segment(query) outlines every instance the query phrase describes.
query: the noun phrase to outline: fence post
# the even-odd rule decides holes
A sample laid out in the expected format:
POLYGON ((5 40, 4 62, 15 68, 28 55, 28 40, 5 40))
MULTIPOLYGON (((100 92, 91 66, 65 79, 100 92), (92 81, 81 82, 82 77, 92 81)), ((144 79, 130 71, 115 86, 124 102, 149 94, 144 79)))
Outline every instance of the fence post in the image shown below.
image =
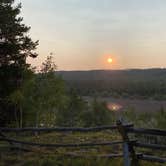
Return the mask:
POLYGON ((126 129, 123 125, 122 121, 120 120, 118 120, 117 123, 118 130, 120 133, 124 142, 123 144, 123 148, 124 162, 124 166, 139 166, 138 160, 133 147, 130 142, 128 135, 126 131, 126 129), (132 160, 131 162, 130 158, 131 156, 132 160))
POLYGON ((123 148, 124 162, 124 166, 131 166, 130 156, 129 151, 128 143, 126 142, 124 142, 123 144, 123 148))

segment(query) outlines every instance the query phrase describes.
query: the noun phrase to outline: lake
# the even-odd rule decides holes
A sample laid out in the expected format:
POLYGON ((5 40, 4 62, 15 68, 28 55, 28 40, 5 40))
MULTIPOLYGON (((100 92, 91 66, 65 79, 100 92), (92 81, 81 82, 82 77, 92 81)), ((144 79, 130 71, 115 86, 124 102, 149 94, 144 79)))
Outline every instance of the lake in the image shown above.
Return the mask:
MULTIPOLYGON (((108 97, 102 97, 98 98, 98 100, 106 102, 109 109, 111 110, 120 111, 124 111, 128 109, 128 108, 132 109, 137 112, 151 112, 158 111, 163 107, 165 110, 166 108, 166 101, 162 101, 146 99, 142 100, 138 99, 130 99, 120 98, 120 99, 108 97)), ((91 101, 94 99, 91 97, 85 97, 83 98, 87 101, 91 101)))

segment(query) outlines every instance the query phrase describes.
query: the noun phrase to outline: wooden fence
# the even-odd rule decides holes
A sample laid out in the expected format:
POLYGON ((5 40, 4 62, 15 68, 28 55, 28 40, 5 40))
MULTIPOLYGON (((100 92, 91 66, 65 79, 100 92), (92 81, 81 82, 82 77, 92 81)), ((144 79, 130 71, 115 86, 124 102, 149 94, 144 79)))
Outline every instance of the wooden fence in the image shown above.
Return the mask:
POLYGON ((158 156, 152 156, 139 153, 136 152, 136 147, 152 149, 166 151, 166 145, 153 144, 140 142, 139 140, 131 140, 129 136, 131 134, 138 134, 149 135, 162 136, 166 137, 166 130, 148 129, 138 128, 134 128, 133 124, 124 124, 120 120, 118 120, 115 126, 106 126, 90 128, 64 128, 66 127, 60 128, 0 128, 0 141, 5 141, 7 142, 12 146, 17 144, 22 145, 28 145, 33 146, 54 148, 65 147, 80 147, 105 146, 109 146, 121 144, 123 145, 123 153, 121 154, 116 154, 100 155, 96 157, 106 157, 110 158, 119 157, 123 157, 124 161, 124 166, 139 166, 139 160, 144 160, 153 162, 166 163, 166 158, 162 158, 158 156), (92 132, 103 131, 105 130, 117 130, 120 134, 122 138, 122 140, 108 142, 92 143, 86 143, 64 144, 44 144, 17 140, 10 138, 9 138, 3 133, 13 132, 17 133, 26 132, 75 132, 92 132))

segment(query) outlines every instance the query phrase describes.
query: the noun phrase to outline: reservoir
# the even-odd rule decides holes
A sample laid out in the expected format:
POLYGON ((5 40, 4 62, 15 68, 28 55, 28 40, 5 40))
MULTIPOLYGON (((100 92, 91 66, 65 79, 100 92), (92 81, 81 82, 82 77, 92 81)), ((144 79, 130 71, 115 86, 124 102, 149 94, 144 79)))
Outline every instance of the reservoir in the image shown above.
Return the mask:
MULTIPOLYGON (((161 110, 161 108, 162 108, 166 109, 166 101, 162 101, 146 99, 142 100, 138 99, 128 99, 122 98, 116 99, 118 98, 104 97, 100 97, 96 99, 99 101, 105 101, 107 103, 107 107, 111 110, 116 111, 121 111, 132 110, 138 112, 153 112, 161 110)), ((91 97, 82 97, 87 101, 91 101, 94 99, 91 97)))

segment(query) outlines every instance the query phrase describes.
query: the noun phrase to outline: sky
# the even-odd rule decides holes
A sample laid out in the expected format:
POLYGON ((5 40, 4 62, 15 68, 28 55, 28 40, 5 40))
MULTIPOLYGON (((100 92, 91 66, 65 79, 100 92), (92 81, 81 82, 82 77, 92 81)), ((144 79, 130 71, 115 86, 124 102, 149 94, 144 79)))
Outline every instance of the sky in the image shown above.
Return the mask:
POLYGON ((52 51, 54 58, 59 70, 82 70, 105 69, 120 69, 143 68, 166 68, 166 1, 164 0, 16 0, 22 3, 22 10, 21 14, 24 18, 24 23, 31 26, 30 36, 31 36, 33 40, 39 40, 39 45, 37 51, 39 54, 38 58, 34 59, 27 59, 32 65, 39 66, 52 51), (108 58, 112 58, 113 62, 108 64, 107 60, 108 58))

